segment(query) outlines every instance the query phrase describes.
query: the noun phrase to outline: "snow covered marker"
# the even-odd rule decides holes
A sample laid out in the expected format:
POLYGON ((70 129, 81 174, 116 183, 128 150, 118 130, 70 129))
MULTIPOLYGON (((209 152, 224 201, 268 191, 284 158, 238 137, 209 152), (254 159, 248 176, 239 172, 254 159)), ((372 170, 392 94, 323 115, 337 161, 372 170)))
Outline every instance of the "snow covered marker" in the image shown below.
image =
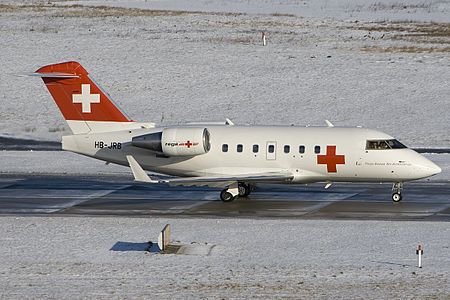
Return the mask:
POLYGON ((166 224, 162 231, 160 233, 158 237, 158 246, 161 251, 165 251, 170 242, 170 235, 171 231, 170 228, 170 224, 166 224))
POLYGON ((266 46, 266 36, 264 31, 262 31, 262 40, 263 46, 266 46))
POLYGON ((420 243, 417 247, 416 251, 416 255, 418 255, 418 267, 421 268, 422 268, 422 259, 423 251, 423 247, 420 243))
POLYGON ((207 243, 201 244, 193 242, 189 245, 174 243, 176 244, 171 244, 170 241, 171 229, 170 224, 167 224, 160 233, 158 237, 158 251, 152 251, 154 252, 158 252, 162 254, 171 254, 194 255, 202 255, 206 256, 209 255, 212 249, 216 245, 211 245, 207 243))

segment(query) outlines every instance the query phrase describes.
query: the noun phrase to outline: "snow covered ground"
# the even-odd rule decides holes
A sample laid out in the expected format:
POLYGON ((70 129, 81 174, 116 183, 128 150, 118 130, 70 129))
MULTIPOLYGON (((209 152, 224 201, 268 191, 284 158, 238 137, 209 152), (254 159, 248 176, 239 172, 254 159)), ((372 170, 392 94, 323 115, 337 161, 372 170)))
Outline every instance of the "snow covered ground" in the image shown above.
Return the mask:
MULTIPOLYGON (((177 124, 187 121, 232 119, 235 123, 322 125, 327 118, 339 126, 361 125, 387 132, 412 147, 450 147, 450 118, 448 109, 450 90, 449 46, 450 34, 447 23, 418 23, 412 18, 405 22, 392 22, 386 13, 386 22, 373 23, 378 13, 404 11, 396 8, 400 1, 362 1, 361 12, 375 16, 358 22, 346 18, 304 17, 275 14, 278 6, 295 4, 299 11, 305 2, 311 11, 318 5, 334 7, 350 5, 351 1, 303 1, 260 1, 269 14, 246 14, 169 12, 116 8, 86 8, 75 6, 59 7, 38 0, 27 6, 0 5, 0 61, 2 68, 0 75, 0 135, 57 140, 68 132, 68 128, 41 81, 35 78, 16 77, 10 74, 34 71, 42 65, 69 60, 78 60, 135 120, 152 121, 161 124, 177 124), (263 30, 267 32, 268 46, 261 46, 260 37, 263 30), (387 6, 381 10, 371 9, 373 5, 387 6)), ((441 12, 448 17, 448 1, 423 1, 408 1, 408 6, 425 14, 427 4, 431 7, 428 16, 435 21, 443 21, 433 13, 441 12)), ((188 1, 194 5, 232 6, 247 11, 246 7, 259 7, 252 1, 188 1)), ((172 5, 166 8, 182 9, 187 1, 141 1, 141 5, 172 5)))
POLYGON ((221 298, 354 299, 397 299, 414 298, 447 299, 450 295, 450 229, 446 222, 407 222, 296 220, 196 219, 81 217, 1 217, 0 225, 0 298, 86 298, 107 299, 140 298, 183 299, 221 298), (150 240, 154 241, 166 222, 172 224, 172 238, 185 244, 194 243, 214 245, 209 256, 152 254, 142 251, 110 251, 117 242, 135 247, 150 240), (424 245, 423 269, 417 268, 415 249, 420 242, 424 245))

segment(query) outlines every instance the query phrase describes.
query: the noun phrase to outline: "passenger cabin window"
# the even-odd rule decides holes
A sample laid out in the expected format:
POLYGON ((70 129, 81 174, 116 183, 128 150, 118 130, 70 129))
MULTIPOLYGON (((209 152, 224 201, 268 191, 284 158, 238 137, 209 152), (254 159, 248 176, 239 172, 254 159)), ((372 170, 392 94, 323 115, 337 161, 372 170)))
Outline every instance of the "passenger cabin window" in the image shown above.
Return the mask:
POLYGON ((394 139, 390 140, 367 140, 366 145, 366 150, 383 150, 398 149, 402 149, 407 148, 407 147, 398 141, 394 139))
POLYGON ((223 144, 222 147, 222 152, 228 152, 228 144, 223 144))
POLYGON ((274 153, 274 149, 275 151, 274 146, 275 145, 269 145, 268 150, 269 153, 274 153))
POLYGON ((284 145, 284 153, 289 153, 290 151, 290 145, 284 145))
POLYGON ((258 153, 259 151, 259 145, 255 144, 254 146, 253 144, 253 153, 258 153))
POLYGON ((237 152, 243 152, 243 145, 242 144, 238 144, 237 147, 237 152))
POLYGON ((305 153, 305 146, 304 145, 300 145, 299 148, 299 153, 301 154, 305 153))
POLYGON ((318 154, 320 153, 320 146, 316 146, 314 147, 314 151, 317 155, 318 154))

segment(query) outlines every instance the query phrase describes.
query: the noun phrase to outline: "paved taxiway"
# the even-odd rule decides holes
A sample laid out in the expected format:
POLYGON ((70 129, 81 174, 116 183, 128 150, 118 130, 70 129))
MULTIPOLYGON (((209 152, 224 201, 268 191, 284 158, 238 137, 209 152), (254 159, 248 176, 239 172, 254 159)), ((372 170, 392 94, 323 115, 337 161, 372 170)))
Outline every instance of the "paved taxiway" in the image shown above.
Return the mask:
POLYGON ((319 184, 304 186, 262 186, 245 199, 241 198, 230 204, 219 201, 219 189, 192 187, 172 187, 161 185, 150 185, 134 184, 131 177, 107 176, 39 175, 1 175, 0 180, 0 214, 54 214, 99 215, 127 215, 131 216, 148 215, 210 216, 275 217, 339 219, 431 220, 450 221, 450 182, 413 182, 405 185, 404 200, 400 203, 393 203, 390 199, 390 184, 336 184, 326 190, 319 184))

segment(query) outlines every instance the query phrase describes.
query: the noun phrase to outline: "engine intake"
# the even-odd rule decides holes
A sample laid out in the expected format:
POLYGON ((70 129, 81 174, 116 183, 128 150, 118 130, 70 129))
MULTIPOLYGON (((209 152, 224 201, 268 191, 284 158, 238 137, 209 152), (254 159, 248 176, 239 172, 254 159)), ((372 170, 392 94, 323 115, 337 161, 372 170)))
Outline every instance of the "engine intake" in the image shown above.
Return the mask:
POLYGON ((210 134, 206 128, 200 128, 188 127, 186 128, 165 128, 162 132, 158 132, 139 136, 132 138, 132 145, 138 147, 150 150, 154 152, 168 156, 194 156, 207 153, 210 149, 210 134))

